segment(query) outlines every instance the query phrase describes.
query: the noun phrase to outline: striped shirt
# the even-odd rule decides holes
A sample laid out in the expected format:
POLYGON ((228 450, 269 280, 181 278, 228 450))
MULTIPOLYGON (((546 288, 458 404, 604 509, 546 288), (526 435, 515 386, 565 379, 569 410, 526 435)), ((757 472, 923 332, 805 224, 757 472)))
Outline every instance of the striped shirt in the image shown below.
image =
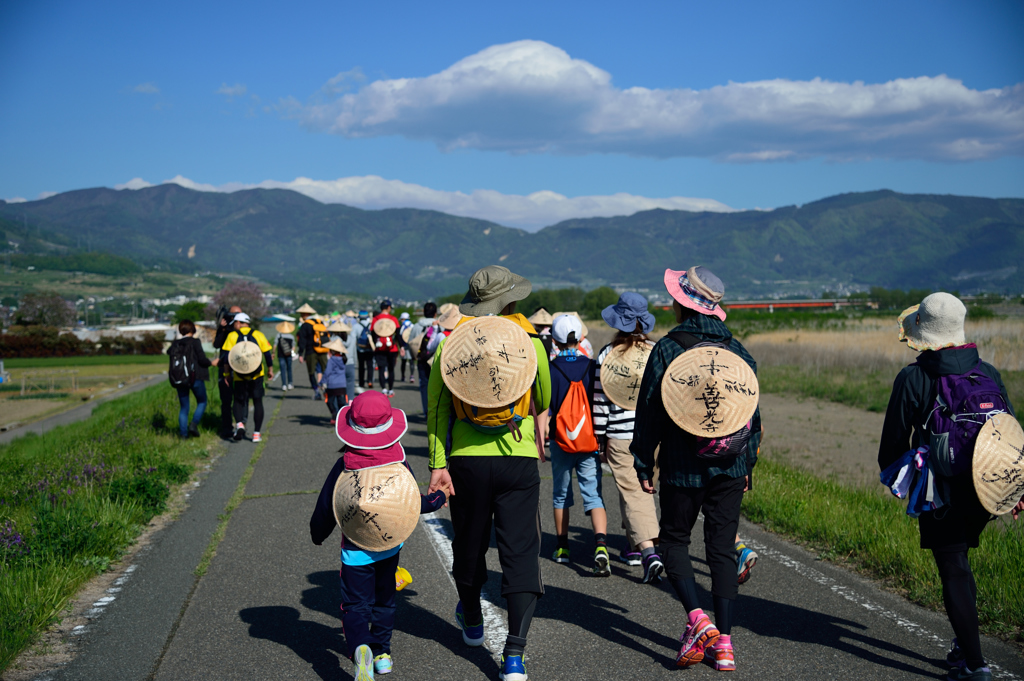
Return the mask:
MULTIPOLYGON (((635 410, 626 410, 610 401, 607 397, 600 381, 598 368, 598 375, 594 383, 593 408, 593 418, 595 434, 598 437, 606 437, 611 439, 626 440, 632 440, 635 418, 635 410)), ((599 353, 596 361, 599 369, 612 349, 612 344, 607 344, 599 353)))

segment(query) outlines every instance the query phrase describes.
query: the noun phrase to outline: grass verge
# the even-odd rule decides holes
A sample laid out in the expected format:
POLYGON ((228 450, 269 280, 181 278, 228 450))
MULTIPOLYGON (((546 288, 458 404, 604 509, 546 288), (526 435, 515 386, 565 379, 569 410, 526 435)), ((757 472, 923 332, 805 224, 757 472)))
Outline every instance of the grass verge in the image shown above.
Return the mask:
POLYGON ((167 364, 169 358, 164 354, 157 355, 112 355, 44 358, 19 358, 5 359, 4 364, 6 369, 35 368, 57 368, 71 366, 93 366, 143 364, 167 364))
MULTIPOLYGON (((758 379, 762 392, 788 394, 823 399, 879 413, 885 412, 896 374, 890 371, 872 371, 855 368, 831 368, 827 370, 818 370, 790 365, 758 366, 758 379)), ((1024 371, 1001 371, 1001 375, 1018 418, 1024 424, 1024 371)))
POLYGON ((163 384, 99 405, 88 420, 54 429, 42 435, 28 434, 0 448, 0 672, 7 667, 16 655, 57 618, 81 585, 120 557, 152 518, 165 510, 171 487, 188 481, 197 462, 207 459, 214 443, 219 403, 217 391, 211 391, 201 439, 181 440, 177 434, 178 399, 175 392, 163 384))
MULTIPOLYGON (((743 514, 768 530, 801 540, 817 550, 821 558, 850 565, 876 578, 913 601, 933 609, 942 609, 941 585, 931 552, 920 549, 917 522, 905 514, 906 504, 868 489, 850 487, 762 457, 758 464, 755 491, 743 498, 743 514)), ((991 523, 981 536, 979 548, 971 551, 971 562, 978 589, 979 614, 984 632, 1006 638, 1020 638, 1024 625, 1024 566, 1020 559, 1024 554, 1024 527, 1016 523, 1007 529, 991 523)))

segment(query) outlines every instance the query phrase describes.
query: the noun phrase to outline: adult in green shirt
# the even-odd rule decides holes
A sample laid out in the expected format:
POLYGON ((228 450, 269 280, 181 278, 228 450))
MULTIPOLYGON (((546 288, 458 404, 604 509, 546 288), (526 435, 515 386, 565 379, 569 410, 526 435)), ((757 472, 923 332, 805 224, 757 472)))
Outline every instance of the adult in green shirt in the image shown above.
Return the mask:
MULTIPOLYGON (((460 597, 455 616, 463 630, 464 643, 479 647, 484 641, 480 591, 488 579, 485 560, 493 522, 502 572, 502 594, 507 600, 509 631, 502 656, 502 678, 512 681, 526 678, 523 657, 528 631, 537 600, 544 593, 539 561, 541 538, 539 511, 540 479, 534 417, 528 414, 519 425, 522 438, 517 442, 512 432, 484 433, 465 421, 457 420, 449 427, 454 408, 453 395, 442 380, 444 344, 442 340, 431 370, 428 386, 428 439, 431 474, 429 494, 440 488, 448 490, 453 528, 453 577, 460 597)), ((515 311, 516 303, 531 293, 531 282, 498 265, 479 269, 469 280, 469 290, 458 309, 468 317, 499 315, 524 328, 531 335, 538 367, 531 393, 537 413, 549 408, 551 390, 547 354, 531 323, 515 311)))

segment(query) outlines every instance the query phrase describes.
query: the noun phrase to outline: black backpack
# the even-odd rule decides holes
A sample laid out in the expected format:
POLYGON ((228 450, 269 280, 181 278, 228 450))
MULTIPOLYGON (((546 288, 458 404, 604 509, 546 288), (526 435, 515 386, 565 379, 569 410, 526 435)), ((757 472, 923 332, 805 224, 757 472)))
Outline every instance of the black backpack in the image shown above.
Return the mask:
POLYGON ((193 338, 184 338, 176 341, 170 346, 169 351, 170 360, 168 374, 170 384, 175 387, 190 387, 194 384, 196 375, 196 362, 193 338))
POLYGON ((292 353, 293 347, 292 339, 281 336, 278 336, 277 340, 278 346, 278 357, 290 357, 292 353))

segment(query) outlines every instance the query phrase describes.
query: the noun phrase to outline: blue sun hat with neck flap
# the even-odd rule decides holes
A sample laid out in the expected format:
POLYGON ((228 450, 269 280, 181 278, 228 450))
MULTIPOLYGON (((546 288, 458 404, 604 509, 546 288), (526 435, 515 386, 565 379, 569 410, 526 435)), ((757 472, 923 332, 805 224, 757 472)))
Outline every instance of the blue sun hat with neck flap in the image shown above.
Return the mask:
POLYGON ((641 333, 648 334, 653 330, 655 323, 655 317, 649 312, 647 299, 639 293, 631 292, 623 292, 616 304, 606 307, 602 312, 602 317, 609 326, 626 333, 635 333, 637 321, 641 323, 641 333))

